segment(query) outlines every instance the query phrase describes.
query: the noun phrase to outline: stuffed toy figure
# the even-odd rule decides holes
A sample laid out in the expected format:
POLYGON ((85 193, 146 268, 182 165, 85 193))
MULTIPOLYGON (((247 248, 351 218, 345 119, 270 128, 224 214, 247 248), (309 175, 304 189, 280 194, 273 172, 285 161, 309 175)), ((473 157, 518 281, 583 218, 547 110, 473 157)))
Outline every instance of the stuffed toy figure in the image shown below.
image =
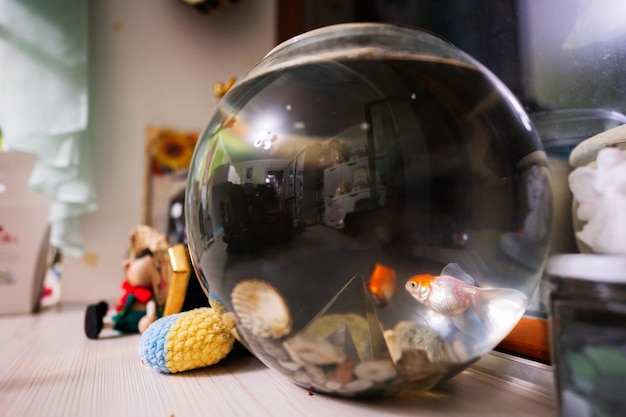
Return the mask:
POLYGON ((155 276, 159 277, 153 259, 153 253, 169 249, 168 239, 150 226, 141 225, 134 228, 130 234, 130 257, 122 262, 125 278, 122 283, 122 295, 111 310, 105 301, 87 306, 84 325, 86 334, 89 339, 97 339, 103 329, 112 329, 123 334, 141 333, 139 352, 142 361, 147 365, 163 373, 175 373, 212 365, 224 358, 232 350, 235 339, 233 335, 234 324, 218 297, 210 293, 208 305, 170 315, 165 307, 165 316, 161 317, 156 307, 154 290, 155 276))
POLYGON ((119 299, 113 311, 109 311, 109 305, 104 301, 88 306, 85 315, 84 327, 86 335, 89 339, 97 339, 103 329, 112 329, 124 334, 141 333, 152 323, 158 319, 156 304, 153 298, 153 286, 156 269, 153 259, 153 253, 158 250, 165 250, 169 247, 166 237, 151 227, 143 224, 132 229, 130 235, 130 257, 123 261, 124 279, 121 286, 123 293, 119 299))
POLYGON ((233 333, 234 323, 227 318, 228 314, 217 297, 210 293, 209 299, 212 307, 204 307, 162 317, 150 325, 141 336, 139 347, 139 354, 144 364, 163 373, 174 373, 196 369, 215 364, 228 355, 232 349, 235 341, 233 333))

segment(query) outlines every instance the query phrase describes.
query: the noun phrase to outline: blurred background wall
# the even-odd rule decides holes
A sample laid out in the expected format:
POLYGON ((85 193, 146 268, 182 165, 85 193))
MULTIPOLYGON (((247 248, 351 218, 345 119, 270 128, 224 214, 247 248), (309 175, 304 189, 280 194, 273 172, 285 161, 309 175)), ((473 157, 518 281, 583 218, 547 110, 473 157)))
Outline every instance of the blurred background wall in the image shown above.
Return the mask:
POLYGON ((64 257, 62 301, 72 303, 92 302, 100 299, 113 300, 118 297, 122 274, 121 263, 128 246, 128 235, 131 228, 142 222, 143 198, 145 130, 148 125, 201 130, 217 104, 212 85, 242 73, 263 57, 276 43, 276 0, 241 0, 219 10, 204 15, 176 0, 107 0, 89 2, 89 83, 90 129, 94 142, 94 166, 99 209, 82 217, 81 224, 86 253, 82 259, 64 257))

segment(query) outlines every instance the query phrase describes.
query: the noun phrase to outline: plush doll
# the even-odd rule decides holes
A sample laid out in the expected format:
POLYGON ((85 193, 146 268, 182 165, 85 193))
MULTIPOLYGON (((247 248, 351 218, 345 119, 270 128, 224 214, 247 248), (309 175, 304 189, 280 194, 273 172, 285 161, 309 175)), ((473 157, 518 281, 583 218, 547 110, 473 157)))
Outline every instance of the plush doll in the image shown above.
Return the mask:
POLYGON ((143 224, 132 229, 130 235, 130 250, 129 258, 124 260, 122 264, 125 278, 121 285, 123 293, 119 299, 112 314, 107 303, 103 301, 88 306, 85 315, 84 327, 86 335, 89 339, 97 339, 103 329, 112 329, 124 334, 141 333, 158 318, 156 304, 153 298, 154 279, 157 275, 153 257, 154 252, 158 250, 165 250, 169 247, 166 237, 151 227, 143 224))
POLYGON ((228 355, 233 347, 235 339, 230 329, 235 326, 226 319, 225 310, 219 301, 211 295, 211 304, 213 308, 203 307, 163 317, 151 324, 141 336, 139 347, 139 354, 143 363, 163 373, 175 373, 204 367, 215 364, 228 355))

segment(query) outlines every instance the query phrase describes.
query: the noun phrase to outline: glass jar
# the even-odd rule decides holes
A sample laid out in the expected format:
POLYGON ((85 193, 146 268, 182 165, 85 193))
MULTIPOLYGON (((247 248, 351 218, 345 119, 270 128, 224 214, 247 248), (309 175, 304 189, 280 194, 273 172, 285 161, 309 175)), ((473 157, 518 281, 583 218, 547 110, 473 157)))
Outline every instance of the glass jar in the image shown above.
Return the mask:
POLYGON ((551 284, 550 307, 551 347, 555 378, 558 415, 565 417, 589 417, 593 416, 614 417, 626 415, 626 398, 622 389, 626 383, 626 257, 591 254, 568 254, 551 256, 547 269, 551 284))

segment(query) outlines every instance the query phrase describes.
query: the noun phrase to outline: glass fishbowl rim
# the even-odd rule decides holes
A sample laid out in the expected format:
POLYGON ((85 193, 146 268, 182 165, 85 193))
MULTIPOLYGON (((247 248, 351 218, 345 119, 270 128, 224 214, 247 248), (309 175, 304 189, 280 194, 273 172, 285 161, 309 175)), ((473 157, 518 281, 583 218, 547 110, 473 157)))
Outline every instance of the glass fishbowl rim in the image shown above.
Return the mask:
POLYGON ((287 48, 295 43, 300 43, 310 38, 323 38, 325 34, 329 39, 333 33, 338 33, 349 31, 353 34, 363 34, 372 35, 375 33, 368 33, 367 30, 377 30, 376 34, 383 32, 402 32, 414 34, 419 33, 423 34, 425 38, 436 41, 456 49, 456 46, 446 39, 435 33, 419 27, 408 26, 388 23, 374 22, 353 22, 349 23, 339 23, 312 29, 295 36, 282 42, 274 47, 266 54, 264 58, 271 56, 287 48))
POLYGON ((291 38, 274 47, 254 66, 243 74, 232 89, 249 80, 277 70, 303 65, 320 60, 319 53, 323 53, 323 60, 328 61, 347 61, 365 57, 378 59, 387 58, 411 60, 418 58, 423 61, 442 62, 453 62, 471 69, 488 73, 493 78, 491 72, 473 57, 438 35, 422 28, 385 23, 370 22, 336 24, 313 29, 291 38), (382 35, 406 37, 407 42, 388 44, 374 40, 382 35), (347 39, 352 36, 365 36, 367 41, 346 44, 347 39), (308 47, 315 44, 326 46, 304 52, 308 47))

